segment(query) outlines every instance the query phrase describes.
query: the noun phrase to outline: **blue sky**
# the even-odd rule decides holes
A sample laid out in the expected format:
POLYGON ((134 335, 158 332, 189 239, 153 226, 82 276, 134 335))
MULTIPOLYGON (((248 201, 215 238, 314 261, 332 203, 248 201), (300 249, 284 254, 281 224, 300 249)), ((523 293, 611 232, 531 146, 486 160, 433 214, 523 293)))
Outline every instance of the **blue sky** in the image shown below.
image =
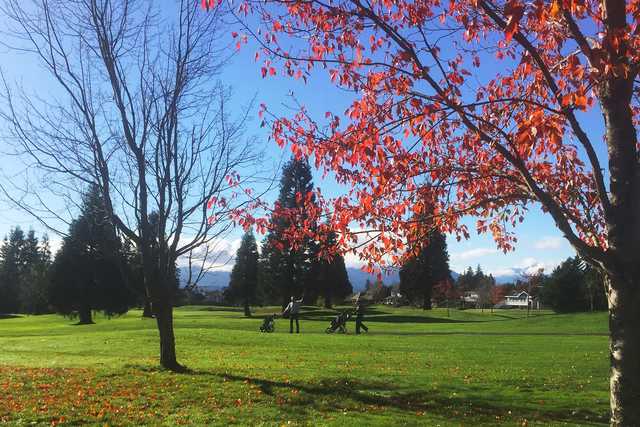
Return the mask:
MULTIPOLYGON (((348 105, 351 95, 331 85, 326 75, 318 72, 306 85, 301 81, 279 76, 265 79, 261 78, 260 65, 254 62, 255 46, 250 43, 239 51, 219 77, 226 84, 232 87, 235 94, 231 109, 240 113, 255 95, 253 120, 248 124, 247 135, 255 136, 266 146, 265 167, 275 167, 282 158, 287 158, 289 153, 283 153, 274 143, 269 141, 269 130, 261 127, 257 114, 258 104, 265 103, 273 112, 285 114, 292 103, 289 96, 292 92, 317 117, 322 118, 325 111, 342 112, 348 105)), ((480 265, 486 271, 498 275, 512 274, 517 269, 552 268, 565 258, 574 254, 573 250, 556 229, 550 217, 542 213, 537 207, 533 207, 522 224, 516 230, 519 242, 515 251, 505 254, 498 251, 490 235, 475 235, 474 231, 470 239, 458 242, 453 238, 448 239, 451 266, 454 271, 461 271, 468 266, 480 265)), ((43 94, 55 95, 55 89, 28 57, 0 49, 0 63, 7 79, 11 82, 21 83, 25 88, 43 94)), ((5 235, 13 225, 19 225, 26 229, 31 227, 40 233, 45 230, 37 221, 4 201, 0 201, 0 236, 5 235)), ((0 153, 0 179, 9 179, 22 168, 20 159, 0 153)), ((343 190, 330 180, 323 181, 317 173, 314 182, 322 188, 324 194, 337 195, 343 190)), ((592 112, 593 120, 588 120, 591 127, 587 129, 601 147, 601 130, 597 126, 601 121, 596 112, 592 112)), ((230 253, 236 248, 241 229, 229 237, 226 247, 230 253)), ((2 140, 0 152, 6 154, 8 141, 2 140)), ((470 230, 474 230, 474 219, 469 219, 470 230)), ((355 259, 349 256, 348 263, 355 264, 355 259)), ((49 233, 55 245, 56 237, 49 233)))

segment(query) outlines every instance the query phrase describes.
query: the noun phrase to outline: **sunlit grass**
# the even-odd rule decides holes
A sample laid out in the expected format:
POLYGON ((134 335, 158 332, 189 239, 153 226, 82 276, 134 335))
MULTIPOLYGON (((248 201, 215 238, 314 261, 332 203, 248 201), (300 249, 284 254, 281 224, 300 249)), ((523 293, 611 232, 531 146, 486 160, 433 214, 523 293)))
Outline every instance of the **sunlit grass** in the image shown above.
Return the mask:
POLYGON ((323 332, 335 312, 322 309, 308 310, 301 323, 302 335, 288 335, 288 320, 277 319, 275 334, 260 334, 261 315, 278 311, 274 308, 260 308, 253 319, 245 319, 239 310, 188 306, 176 310, 176 335, 180 361, 192 370, 186 374, 174 374, 157 369, 158 343, 154 320, 140 318, 138 311, 110 320, 98 317, 96 325, 78 326, 59 316, 36 316, 0 320, 0 420, 12 424, 88 423, 102 425, 173 425, 182 423, 196 425, 404 425, 606 425, 608 402, 607 322, 605 313, 560 315, 544 312, 530 314, 520 310, 478 311, 439 310, 427 311, 377 306, 371 309, 366 321, 371 333, 355 337, 351 321, 348 335, 328 335, 323 332))

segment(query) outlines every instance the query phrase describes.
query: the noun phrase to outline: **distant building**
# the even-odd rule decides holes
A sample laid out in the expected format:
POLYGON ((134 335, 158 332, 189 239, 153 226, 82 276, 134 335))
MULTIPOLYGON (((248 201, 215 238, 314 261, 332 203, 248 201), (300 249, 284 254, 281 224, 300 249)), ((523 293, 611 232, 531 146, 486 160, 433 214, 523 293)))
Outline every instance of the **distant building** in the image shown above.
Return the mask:
POLYGON ((531 296, 525 291, 522 291, 515 294, 505 296, 504 306, 509 307, 523 308, 540 309, 540 304, 538 299, 531 296))
POLYGON ((402 305, 406 303, 406 300, 402 294, 397 290, 392 288, 391 290, 391 294, 382 301, 386 305, 392 305, 396 306, 398 305, 402 305))
POLYGON ((466 291, 461 297, 462 301, 467 304, 477 304, 479 300, 479 295, 477 292, 471 291, 466 291))

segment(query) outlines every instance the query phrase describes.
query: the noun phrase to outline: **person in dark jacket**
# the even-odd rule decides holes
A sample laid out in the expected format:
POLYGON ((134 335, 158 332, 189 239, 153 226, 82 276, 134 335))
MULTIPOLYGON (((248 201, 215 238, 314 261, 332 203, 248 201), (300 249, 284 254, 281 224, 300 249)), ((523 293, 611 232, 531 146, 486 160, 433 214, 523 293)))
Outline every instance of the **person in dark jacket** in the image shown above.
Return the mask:
POLYGON ((283 316, 288 314, 290 321, 290 333, 293 333, 293 324, 295 319, 296 327, 296 333, 300 333, 299 320, 299 315, 300 307, 302 303, 303 299, 297 300, 292 296, 289 303, 283 312, 283 316))
POLYGON ((355 311, 356 318, 355 323, 356 321, 356 334, 360 334, 362 329, 366 332, 368 332, 368 327, 363 323, 364 315, 364 305, 358 302, 357 303, 355 311))

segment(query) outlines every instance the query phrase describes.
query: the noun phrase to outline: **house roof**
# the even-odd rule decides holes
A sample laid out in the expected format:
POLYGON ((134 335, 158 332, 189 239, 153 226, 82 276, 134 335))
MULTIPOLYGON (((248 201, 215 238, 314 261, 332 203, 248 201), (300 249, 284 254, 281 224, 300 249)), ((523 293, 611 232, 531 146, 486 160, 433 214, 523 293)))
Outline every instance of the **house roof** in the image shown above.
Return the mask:
POLYGON ((511 297, 520 298, 524 296, 524 297, 528 297, 529 295, 526 291, 522 291, 516 294, 506 296, 508 297, 511 297))

